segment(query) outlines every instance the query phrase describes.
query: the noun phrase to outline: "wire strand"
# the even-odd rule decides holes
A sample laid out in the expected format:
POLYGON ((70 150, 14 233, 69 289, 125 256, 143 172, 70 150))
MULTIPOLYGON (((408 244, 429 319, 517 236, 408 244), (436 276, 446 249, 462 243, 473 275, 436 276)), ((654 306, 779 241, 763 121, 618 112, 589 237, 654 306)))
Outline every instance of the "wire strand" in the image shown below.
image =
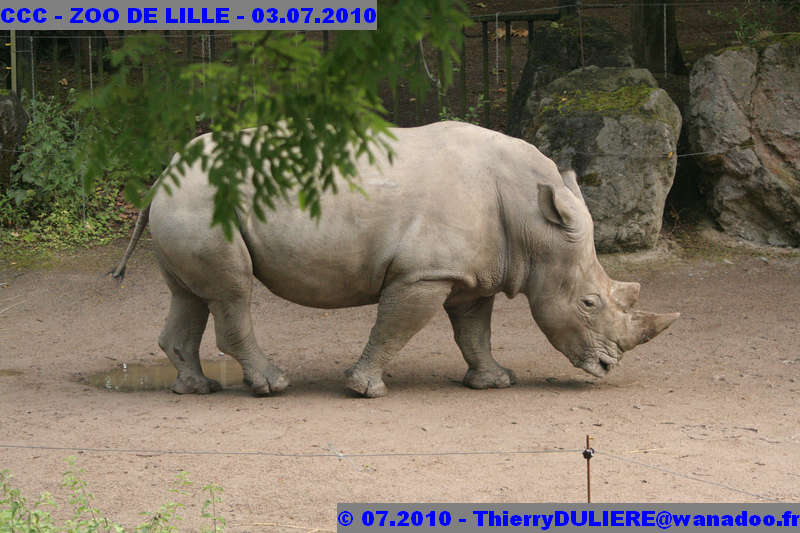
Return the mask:
POLYGON ((255 450, 171 450, 124 448, 100 448, 38 445, 6 444, 0 443, 0 448, 7 449, 22 449, 100 453, 142 454, 155 455, 220 455, 301 458, 336 457, 340 459, 348 458, 381 457, 415 457, 448 456, 493 455, 523 455, 565 453, 576 453, 583 450, 571 449, 498 450, 409 452, 381 452, 347 453, 335 451, 315 453, 301 453, 279 452, 255 450))
POLYGON ((596 455, 601 456, 605 456, 610 458, 644 467, 653 470, 669 474, 674 476, 704 484, 721 488, 734 492, 757 498, 762 500, 774 502, 781 502, 781 500, 776 499, 730 486, 716 481, 706 480, 681 473, 658 466, 600 451, 595 451, 596 455))

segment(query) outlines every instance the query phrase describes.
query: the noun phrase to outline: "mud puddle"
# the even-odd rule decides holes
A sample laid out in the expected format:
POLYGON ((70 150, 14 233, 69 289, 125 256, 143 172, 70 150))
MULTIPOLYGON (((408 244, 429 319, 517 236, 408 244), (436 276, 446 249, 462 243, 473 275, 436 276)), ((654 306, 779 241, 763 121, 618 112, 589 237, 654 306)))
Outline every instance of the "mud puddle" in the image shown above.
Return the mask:
MULTIPOLYGON (((95 374, 88 377, 89 384, 104 389, 112 391, 129 392, 167 389, 174 381, 177 375, 177 371, 168 361, 163 364, 151 365, 133 364, 123 365, 114 369, 95 374)), ((204 373, 208 377, 219 381, 223 387, 231 387, 244 384, 241 367, 235 360, 227 358, 218 360, 201 361, 204 373)))

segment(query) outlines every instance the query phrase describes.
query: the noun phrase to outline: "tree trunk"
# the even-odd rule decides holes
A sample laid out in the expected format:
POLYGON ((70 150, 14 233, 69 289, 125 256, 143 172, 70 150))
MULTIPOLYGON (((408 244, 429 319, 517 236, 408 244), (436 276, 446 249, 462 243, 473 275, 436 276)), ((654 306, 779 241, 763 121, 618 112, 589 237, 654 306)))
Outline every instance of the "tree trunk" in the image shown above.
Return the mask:
POLYGON ((666 64, 666 72, 674 74, 686 74, 687 70, 678 43, 674 5, 670 2, 664 11, 664 0, 639 0, 632 5, 631 18, 633 49, 633 55, 637 66, 646 68, 653 72, 664 73, 666 64), (666 18, 666 47, 664 34, 666 18))

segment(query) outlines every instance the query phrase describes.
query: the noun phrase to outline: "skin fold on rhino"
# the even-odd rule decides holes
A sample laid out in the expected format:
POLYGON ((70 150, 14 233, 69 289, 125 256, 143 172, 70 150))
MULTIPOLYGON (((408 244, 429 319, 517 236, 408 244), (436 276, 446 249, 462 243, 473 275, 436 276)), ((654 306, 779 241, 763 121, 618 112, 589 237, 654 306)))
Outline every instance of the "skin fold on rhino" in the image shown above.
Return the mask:
MULTIPOLYGON (((596 258, 593 237, 593 223, 572 171, 560 174, 555 164, 527 142, 465 123, 442 122, 426 126, 393 130, 394 162, 379 158, 373 165, 359 159, 357 181, 365 194, 346 192, 323 196, 321 220, 315 222, 292 201, 280 203, 264 223, 248 211, 238 212, 239 230, 230 242, 211 222, 214 191, 199 163, 185 172, 179 187, 167 193, 162 187, 141 215, 128 248, 113 276, 120 277, 148 219, 159 264, 173 297, 159 344, 179 372, 171 390, 180 393, 209 393, 220 389, 219 383, 203 375, 198 350, 210 311, 214 316, 217 346, 241 363, 245 381, 256 396, 285 390, 289 383, 286 374, 265 355, 254 337, 250 305, 253 276, 278 296, 307 307, 334 308, 378 304, 377 318, 360 359, 345 373, 347 387, 369 398, 385 395, 384 367, 443 305, 450 319, 456 341, 468 366, 463 383, 472 388, 508 387, 516 381, 512 371, 499 365, 491 354, 490 325, 494 295, 503 292, 510 298, 522 292, 528 298, 533 317, 550 342, 576 366, 599 378, 607 374, 628 350, 655 337, 679 317, 679 313, 657 314, 634 311, 640 284, 611 281, 596 258)), ((208 154, 212 150, 210 136, 201 138, 208 154)))

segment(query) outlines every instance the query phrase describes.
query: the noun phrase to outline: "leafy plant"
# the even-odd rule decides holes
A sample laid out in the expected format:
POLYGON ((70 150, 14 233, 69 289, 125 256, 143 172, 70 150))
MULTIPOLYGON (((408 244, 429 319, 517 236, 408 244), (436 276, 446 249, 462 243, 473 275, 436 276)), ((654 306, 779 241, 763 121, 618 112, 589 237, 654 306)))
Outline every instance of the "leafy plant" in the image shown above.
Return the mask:
POLYGON ((0 472, 0 533, 15 532, 55 531, 55 527, 49 512, 43 509, 47 506, 56 506, 49 493, 43 493, 38 500, 29 506, 26 498, 22 497, 20 491, 11 485, 12 476, 6 469, 0 472))
MULTIPOLYGON (((125 533, 127 529, 105 516, 93 505, 94 497, 88 490, 87 484, 83 476, 84 470, 77 467, 73 456, 68 461, 69 467, 64 476, 62 485, 68 492, 68 501, 73 510, 72 516, 62 524, 57 523, 46 508, 51 507, 53 512, 59 509, 50 493, 44 493, 31 505, 11 483, 12 475, 6 470, 0 471, 0 533, 125 533)), ((178 532, 175 522, 183 520, 179 513, 185 504, 169 500, 156 511, 142 513, 146 520, 133 529, 132 533, 167 533, 178 532)), ((202 518, 211 519, 212 529, 204 528, 205 532, 224 533, 225 519, 218 513, 218 506, 222 501, 220 495, 224 489, 212 483, 202 487, 207 496, 202 508, 202 518)), ((180 472, 169 491, 178 498, 191 497, 188 489, 193 485, 186 472, 180 472)))
POLYGON ((217 485, 211 483, 204 486, 203 490, 207 495, 202 508, 202 517, 211 520, 212 524, 212 529, 203 528, 203 533, 223 533, 226 522, 225 518, 218 515, 217 509, 217 505, 222 503, 221 493, 223 492, 223 488, 217 485))
MULTIPOLYGON (((136 533, 170 533, 178 531, 172 522, 182 520, 182 516, 178 513, 184 506, 184 504, 171 501, 165 503, 155 512, 145 512, 141 514, 148 518, 144 523, 138 526, 135 530, 136 533)), ((194 484, 189 480, 187 472, 179 472, 173 486, 169 491, 174 494, 180 496, 186 496, 189 494, 187 489, 194 484)))
POLYGON ((69 470, 64 474, 62 486, 70 491, 68 500, 74 509, 72 518, 65 523, 63 528, 66 533, 99 532, 120 532, 124 531, 121 526, 101 516, 99 509, 93 507, 94 495, 87 491, 87 482, 83 478, 84 470, 76 466, 76 461, 74 457, 68 457, 69 470))
POLYGON ((90 113, 80 113, 73 109, 76 99, 75 93, 70 91, 63 102, 55 97, 33 100, 23 94, 23 103, 27 108, 30 118, 17 163, 12 169, 12 177, 9 187, 0 194, 0 242, 34 243, 46 247, 62 247, 107 242, 115 233, 120 221, 116 204, 124 173, 113 160, 95 187, 86 190, 86 172, 85 147, 98 132, 97 117, 90 113))
POLYGON ((774 33, 778 15, 778 10, 781 6, 774 2, 768 3, 752 0, 746 0, 740 9, 737 5, 725 12, 715 12, 707 11, 710 15, 734 25, 734 34, 738 43, 747 44, 754 42, 767 35, 774 33))
POLYGON ((451 110, 444 106, 443 106, 439 116, 440 121, 457 121, 466 122, 478 125, 481 125, 481 115, 487 103, 482 95, 478 95, 475 105, 468 107, 463 117, 458 116, 451 110))

